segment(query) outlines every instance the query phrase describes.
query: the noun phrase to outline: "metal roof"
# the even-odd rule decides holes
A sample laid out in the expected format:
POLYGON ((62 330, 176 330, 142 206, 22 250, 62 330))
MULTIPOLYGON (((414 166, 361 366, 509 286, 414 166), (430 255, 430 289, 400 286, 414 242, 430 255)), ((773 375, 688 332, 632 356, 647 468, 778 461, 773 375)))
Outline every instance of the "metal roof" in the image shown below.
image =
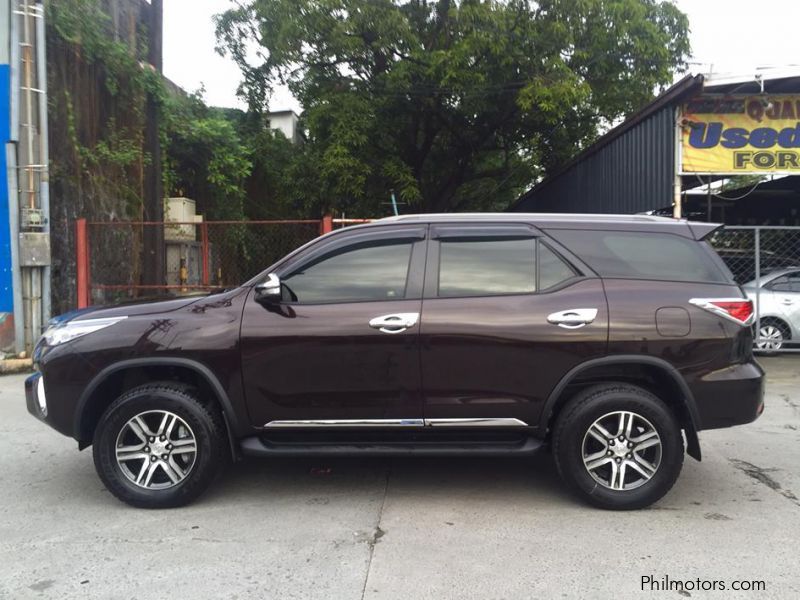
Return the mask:
MULTIPOLYGON (((733 95, 796 93, 800 88, 800 64, 785 67, 759 69, 746 73, 719 73, 687 75, 650 103, 604 135, 521 196, 508 210, 546 210, 605 211, 610 213, 639 212, 668 208, 672 203, 672 187, 675 169, 675 108, 698 93, 733 95)), ((706 183, 692 176, 683 178, 683 190, 706 183)))
POLYGON ((660 112, 664 109, 673 106, 702 88, 705 77, 701 75, 687 75, 650 103, 602 136, 594 143, 578 154, 551 175, 547 177, 519 198, 509 210, 515 210, 516 206, 523 202, 535 191, 539 191, 550 183, 564 174, 577 164, 602 150, 613 142, 660 112))

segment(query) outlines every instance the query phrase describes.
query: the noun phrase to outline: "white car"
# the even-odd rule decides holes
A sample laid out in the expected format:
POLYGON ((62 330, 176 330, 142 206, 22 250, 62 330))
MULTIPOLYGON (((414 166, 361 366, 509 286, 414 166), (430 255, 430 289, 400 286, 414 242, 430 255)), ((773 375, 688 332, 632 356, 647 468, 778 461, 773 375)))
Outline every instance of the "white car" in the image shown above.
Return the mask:
POLYGON ((800 268, 787 268, 770 272, 760 277, 760 288, 754 280, 742 286, 748 297, 752 299, 755 305, 760 324, 756 342, 756 348, 765 352, 774 352, 779 350, 791 341, 800 340, 800 268))

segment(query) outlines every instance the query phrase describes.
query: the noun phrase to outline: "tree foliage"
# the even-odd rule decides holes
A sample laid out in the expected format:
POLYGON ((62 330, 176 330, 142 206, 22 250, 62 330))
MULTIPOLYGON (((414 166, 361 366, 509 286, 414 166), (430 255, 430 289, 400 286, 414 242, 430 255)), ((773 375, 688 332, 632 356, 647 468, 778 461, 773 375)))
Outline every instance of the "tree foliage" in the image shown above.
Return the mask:
POLYGON ((198 202, 198 209, 208 220, 240 220, 245 218, 245 182, 252 172, 251 149, 241 137, 232 122, 218 109, 209 108, 203 103, 201 93, 190 95, 175 94, 166 98, 162 110, 162 133, 164 152, 164 177, 166 194, 190 197, 198 202))
POLYGON ((302 164, 293 163, 293 175, 304 178, 305 207, 331 208, 367 215, 383 214, 392 189, 410 212, 503 208, 534 178, 546 174, 596 137, 600 129, 641 107, 683 67, 689 50, 687 18, 671 2, 655 0, 386 0, 239 0, 238 6, 217 17, 219 48, 237 61, 245 77, 240 91, 254 112, 264 111, 273 87, 286 83, 304 107, 303 124, 306 134, 302 164))

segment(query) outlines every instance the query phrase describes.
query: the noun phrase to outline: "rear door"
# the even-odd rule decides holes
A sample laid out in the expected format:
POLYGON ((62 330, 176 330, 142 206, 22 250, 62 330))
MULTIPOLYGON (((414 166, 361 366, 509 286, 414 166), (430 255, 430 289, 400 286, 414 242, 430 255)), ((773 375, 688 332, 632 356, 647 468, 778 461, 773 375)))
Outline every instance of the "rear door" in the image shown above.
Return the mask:
POLYGON ((545 400, 560 378, 580 362, 605 354, 608 332, 607 304, 601 281, 562 247, 542 239, 536 228, 522 224, 475 225, 431 225, 421 327, 422 379, 426 421, 435 426, 537 425, 545 400))
POLYGON ((781 312, 785 315, 786 319, 797 332, 800 327, 800 271, 791 272, 777 278, 765 286, 765 289, 772 293, 775 304, 781 312))

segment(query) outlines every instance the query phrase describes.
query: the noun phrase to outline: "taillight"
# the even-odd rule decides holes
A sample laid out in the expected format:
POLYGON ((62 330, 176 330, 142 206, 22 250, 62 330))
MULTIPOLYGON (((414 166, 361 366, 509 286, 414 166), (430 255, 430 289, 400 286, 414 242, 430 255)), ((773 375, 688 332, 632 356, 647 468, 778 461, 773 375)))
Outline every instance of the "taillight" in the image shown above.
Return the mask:
POLYGON ((754 310, 753 303, 751 299, 729 298, 695 298, 690 300, 690 303, 703 309, 733 321, 741 325, 748 326, 753 322, 754 310))

